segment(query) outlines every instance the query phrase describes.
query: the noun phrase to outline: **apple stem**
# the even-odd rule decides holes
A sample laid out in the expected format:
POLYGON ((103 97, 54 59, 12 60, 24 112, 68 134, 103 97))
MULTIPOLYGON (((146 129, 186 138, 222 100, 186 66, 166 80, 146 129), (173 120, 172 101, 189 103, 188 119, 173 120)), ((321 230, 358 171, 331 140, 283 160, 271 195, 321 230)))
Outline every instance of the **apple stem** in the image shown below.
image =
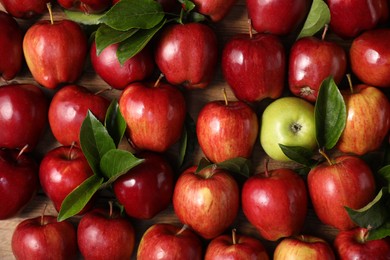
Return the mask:
POLYGON ((94 93, 94 95, 98 95, 107 91, 111 91, 113 88, 112 87, 109 87, 101 89, 94 93))
POLYGON ((41 216, 40 223, 41 226, 45 225, 44 224, 44 217, 47 206, 47 203, 45 203, 41 216))
POLYGON ((319 153, 325 158, 329 165, 333 165, 333 163, 331 159, 329 157, 325 152, 323 149, 319 149, 319 153))
POLYGON ((359 234, 358 238, 358 242, 363 244, 364 243, 366 242, 369 232, 369 229, 363 228, 361 228, 359 234))
POLYGON ((352 95, 354 92, 353 85, 352 81, 351 76, 350 74, 345 75, 347 76, 348 81, 351 93, 352 95))
POLYGON ((223 90, 223 95, 225 103, 225 104, 227 107, 229 103, 228 102, 226 90, 224 87, 223 89, 222 92, 223 90))
POLYGON ((236 238, 237 240, 236 235, 236 230, 234 227, 232 230, 232 244, 235 245, 237 244, 237 241, 236 238))
POLYGON ((266 159, 264 161, 265 172, 264 170, 265 176, 266 177, 268 177, 266 178, 270 177, 270 174, 268 168, 269 161, 270 160, 266 159))
POLYGON ((109 218, 112 218, 113 212, 113 203, 110 199, 110 201, 108 201, 109 207, 109 218))
POLYGON ((251 40, 253 36, 252 31, 252 26, 251 19, 248 19, 248 26, 249 36, 251 40))
POLYGON ((73 149, 75 145, 75 142, 73 141, 69 149, 68 156, 67 155, 68 160, 71 160, 72 159, 72 155, 73 149))
POLYGON ((153 87, 158 87, 160 84, 161 79, 164 77, 164 74, 161 73, 155 83, 153 87))
POLYGON ((47 6, 49 13, 50 21, 53 26, 54 23, 53 16, 51 4, 49 1, 47 4, 47 6))
POLYGON ((323 32, 321 38, 322 40, 326 40, 325 39, 329 26, 328 24, 325 24, 323 32))
POLYGON ((28 146, 28 144, 26 144, 20 151, 18 154, 16 159, 18 160, 21 155, 27 150, 28 146))
POLYGON ((188 229, 188 225, 184 224, 180 230, 176 233, 176 236, 180 235, 182 233, 187 229, 188 229))

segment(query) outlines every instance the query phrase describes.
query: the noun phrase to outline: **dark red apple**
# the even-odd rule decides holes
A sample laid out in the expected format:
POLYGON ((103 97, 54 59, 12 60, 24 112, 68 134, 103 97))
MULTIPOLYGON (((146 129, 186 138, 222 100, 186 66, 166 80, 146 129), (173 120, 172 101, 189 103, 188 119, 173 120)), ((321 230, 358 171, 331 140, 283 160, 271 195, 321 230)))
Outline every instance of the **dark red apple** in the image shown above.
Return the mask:
POLYGON ((0 201, 0 220, 9 218, 14 216, 18 213, 32 200, 39 188, 38 165, 32 158, 27 155, 14 150, 0 150, 0 194, 1 192, 0 201))
POLYGON ((49 259, 64 260, 68 260, 77 259, 78 250, 77 249, 77 240, 75 227, 68 221, 57 222, 57 217, 45 215, 43 216, 24 220, 17 225, 12 236, 12 251, 16 259, 24 259, 45 260, 49 259))
POLYGON ((82 11, 83 12, 87 14, 94 13, 100 13, 109 8, 112 4, 111 0, 57 0, 58 4, 64 8, 70 10, 82 11))
POLYGON ((166 160, 160 155, 148 152, 143 152, 136 157, 145 159, 145 161, 139 165, 133 168, 125 174, 118 178, 113 184, 114 193, 119 202, 123 205, 127 214, 132 217, 140 219, 148 219, 152 218, 160 212, 168 207, 171 202, 174 184, 174 176, 172 168, 166 160))
MULTIPOLYGON (((66 196, 89 177, 93 175, 93 173, 84 155, 80 149, 74 146, 61 146, 56 148, 55 148, 45 154, 41 162, 39 170, 39 177, 42 188, 46 195, 50 198, 54 205, 56 210, 59 212, 61 208, 61 205, 66 196)), ((83 213, 92 207, 92 201, 79 213, 83 213)))
POLYGON ((131 83, 122 93, 119 100, 119 107, 128 127, 127 132, 132 144, 136 149, 143 150, 148 150, 156 152, 164 152, 179 140, 183 129, 186 112, 186 103, 183 94, 176 88, 168 84, 161 83, 154 87, 152 82, 146 83, 131 83))
POLYGON ((48 101, 43 91, 35 85, 27 84, 16 84, 14 85, 6 85, 0 86, 0 147, 12 149, 21 149, 27 145, 28 145, 26 151, 31 151, 36 147, 46 128, 47 124, 48 101))
POLYGON ((239 207, 239 190, 238 185, 234 178, 227 171, 213 167, 207 167, 196 173, 197 167, 193 166, 184 171, 179 177, 174 188, 173 201, 174 211, 181 222, 187 225, 205 239, 212 239, 222 234, 234 221, 238 213, 239 207))
POLYGON ((23 48, 24 54, 28 67, 36 81, 43 86, 50 89, 54 89, 61 84, 74 82, 79 78, 83 71, 88 47, 85 33, 77 23, 69 20, 54 21, 41 20, 28 28, 23 41, 23 48))
POLYGON ((47 12, 47 4, 52 0, 0 0, 0 2, 3 6, 6 11, 14 17, 18 18, 27 19, 33 18, 46 12, 47 12))
POLYGON ((50 127, 54 136, 58 142, 64 145, 80 144, 79 135, 81 126, 89 109, 97 119, 103 122, 105 118, 106 112, 111 102, 106 98, 93 93, 83 86, 75 85, 67 85, 62 88, 54 95, 49 108, 48 116, 50 127))
POLYGON ((150 48, 146 47, 140 52, 133 57, 129 59, 123 64, 121 65, 116 54, 119 44, 113 44, 104 49, 98 56, 96 46, 96 42, 93 42, 90 51, 91 63, 96 73, 107 83, 112 87, 116 89, 123 89, 131 83, 144 80, 152 74, 155 65, 150 48))
POLYGON ((285 84, 286 60, 284 47, 279 38, 270 34, 238 34, 227 42, 223 49, 221 63, 223 75, 229 85, 238 99, 247 102, 253 102, 260 101, 266 98, 270 98, 275 99, 281 96, 285 84))
POLYGON ((186 24, 176 24, 168 26, 164 29, 156 43, 155 56, 155 61, 159 68, 166 78, 168 82, 174 85, 184 85, 187 89, 204 88, 210 83, 214 76, 216 69, 218 53, 217 40, 215 32, 209 26, 199 23, 188 23, 186 24))
POLYGON ((253 175, 244 184, 242 189, 241 198, 243 212, 249 222, 253 224, 259 232, 262 237, 268 240, 275 241, 281 238, 298 234, 303 227, 307 212, 308 204, 308 198, 307 189, 304 180, 296 173, 292 169, 280 168, 253 175))
POLYGON ((199 237, 189 229, 184 227, 180 228, 172 224, 164 223, 156 223, 149 227, 143 235, 140 241, 137 253, 137 260, 153 260, 157 259, 164 260, 177 260, 188 259, 199 260, 203 259, 202 248, 202 243, 199 237))
POLYGON ((220 0, 216 1, 214 0, 194 0, 192 1, 196 6, 196 10, 200 13, 206 16, 210 17, 210 18, 213 22, 217 22, 223 19, 229 12, 233 6, 237 1, 237 0, 220 0))

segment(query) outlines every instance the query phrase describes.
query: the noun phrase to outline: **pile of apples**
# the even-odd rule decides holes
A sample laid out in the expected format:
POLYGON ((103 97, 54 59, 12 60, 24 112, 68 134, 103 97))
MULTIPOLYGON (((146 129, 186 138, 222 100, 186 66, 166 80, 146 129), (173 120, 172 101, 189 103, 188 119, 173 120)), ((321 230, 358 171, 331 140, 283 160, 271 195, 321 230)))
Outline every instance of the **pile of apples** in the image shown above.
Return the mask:
MULTIPOLYGON (((236 0, 199 0, 187 1, 165 0, 138 0, 148 6, 160 5, 165 14, 181 14, 192 5, 197 15, 207 18, 205 22, 185 21, 167 23, 135 54, 121 63, 117 56, 122 40, 98 49, 101 43, 88 35, 85 25, 69 19, 45 20, 40 18, 52 10, 46 6, 50 2, 59 10, 94 17, 114 8, 138 2, 134 0, 56 0, 0 0, 4 10, 0 12, 0 122, 0 222, 18 215, 40 190, 52 201, 57 212, 61 212, 64 200, 78 187, 109 192, 116 203, 98 204, 99 194, 77 198, 84 202, 82 210, 70 213, 77 219, 76 223, 49 215, 23 220, 15 229, 12 239, 12 252, 17 259, 131 259, 290 259, 390 259, 390 236, 367 241, 371 226, 362 227, 352 220, 346 209, 360 210, 372 202, 380 191, 388 195, 389 184, 383 185, 373 166, 362 158, 375 154, 379 163, 383 148, 389 144, 390 108, 387 89, 390 85, 390 4, 387 0, 323 1, 296 0, 244 1, 251 27, 248 32, 233 36, 225 42, 220 42, 214 29, 237 4, 236 0), (327 121, 324 135, 319 134, 318 107, 317 99, 330 100, 335 96, 323 97, 333 83, 338 85, 345 109, 345 125, 339 126, 339 121, 327 121), (101 171, 105 150, 128 149, 140 160, 105 185, 101 171), (295 37, 315 5, 328 8, 330 15, 328 33, 333 37, 316 35, 295 37), (204 104, 191 122, 191 109, 197 101, 189 98, 203 95, 212 85, 218 70, 235 97, 231 101, 221 91, 221 99, 204 104), (88 65, 102 79, 118 99, 117 104, 101 92, 96 93, 78 83, 88 65), (320 221, 338 232, 333 241, 302 232, 310 207, 320 221), (171 206, 182 227, 172 223, 152 223, 144 234, 136 234, 134 222, 150 221, 171 206), (205 158, 198 162, 191 159, 178 165, 178 144, 186 144, 188 151, 192 141, 205 158), (93 147, 94 140, 117 131, 121 145, 113 148, 93 147), (234 167, 242 171, 252 161, 259 162, 264 159, 272 160, 282 166, 268 170, 268 163, 263 163, 244 177, 238 174, 234 167), (240 210, 256 232, 256 237, 235 230, 240 210), (37 147, 48 132, 54 137, 55 148, 37 157, 37 147), (98 121, 91 121, 90 129, 99 129, 81 141, 80 130, 91 113, 98 121), (25 67, 32 76, 35 84, 15 82, 25 67), (299 168, 291 157, 300 158, 306 168, 305 178, 297 173, 299 168), (260 145, 262 158, 253 159, 256 144, 260 145), (281 145, 302 153, 289 156, 281 145), (27 20, 32 24, 23 30, 19 24, 27 20), (341 136, 331 136, 341 128, 341 136), (95 122, 101 122, 104 127, 98 127, 95 122)), ((114 168, 125 167, 118 156, 110 165, 114 168)), ((133 32, 115 29, 122 36, 133 32)), ((388 210, 380 217, 390 219, 388 210)))

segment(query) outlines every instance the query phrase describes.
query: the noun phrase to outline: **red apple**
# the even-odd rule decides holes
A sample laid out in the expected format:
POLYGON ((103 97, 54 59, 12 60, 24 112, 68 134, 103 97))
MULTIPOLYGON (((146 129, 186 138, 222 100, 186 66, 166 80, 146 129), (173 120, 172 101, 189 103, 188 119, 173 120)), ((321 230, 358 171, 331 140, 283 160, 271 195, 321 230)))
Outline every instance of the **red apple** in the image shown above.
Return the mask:
POLYGON ((238 0, 221 0, 217 1, 213 0, 193 0, 193 2, 196 6, 196 10, 200 13, 209 17, 210 17, 213 22, 217 22, 223 19, 229 12, 233 6, 237 1, 238 0))
POLYGON ((25 58, 29 69, 37 82, 47 88, 53 89, 62 84, 67 83, 71 83, 77 80, 83 71, 85 61, 87 52, 87 39, 85 34, 79 25, 75 22, 68 20, 54 21, 41 20, 28 28, 23 41, 23 49, 25 58))
POLYGON ((181 222, 187 225, 204 238, 211 239, 220 235, 232 224, 236 217, 239 209, 239 190, 238 185, 234 178, 227 171, 213 167, 207 167, 196 173, 196 167, 194 166, 184 171, 179 177, 174 188, 173 201, 174 211, 181 222))
POLYGON ((45 259, 68 260, 77 259, 77 247, 76 228, 68 221, 57 222, 57 217, 45 215, 43 216, 24 220, 17 225, 12 237, 12 251, 16 259, 47 260, 45 259))
POLYGON ((47 12, 47 4, 52 0, 0 0, 0 2, 3 6, 6 11, 14 17, 19 18, 25 19, 29 19, 35 17, 44 13, 47 12))
POLYGON ((237 235, 234 229, 231 235, 221 235, 211 240, 207 247, 204 259, 206 260, 219 259, 247 259, 268 260, 269 258, 268 254, 263 245, 259 240, 249 236, 245 235, 237 235))
POLYGON ((320 260, 336 260, 335 255, 331 246, 324 239, 317 237, 309 235, 299 235, 294 237, 284 238, 276 247, 274 253, 274 260, 288 259, 295 260, 305 259, 320 260))
POLYGON ((286 64, 285 51, 280 39, 273 35, 269 34, 256 34, 252 35, 242 34, 238 34, 227 42, 223 49, 221 63, 223 75, 229 85, 237 98, 243 101, 250 102, 260 101, 266 98, 277 98, 281 96, 284 87, 285 79, 286 64))
POLYGON ((82 11, 83 12, 87 14, 92 13, 100 13, 109 8, 112 4, 111 0, 57 0, 58 4, 64 8, 70 10, 82 11))
POLYGON ((134 250, 135 242, 135 232, 132 223, 126 218, 121 216, 119 212, 113 211, 112 209, 108 210, 101 208, 97 208, 85 214, 80 221, 77 230, 77 238, 79 249, 84 259, 104 260, 105 259, 131 259, 134 250))
POLYGON ((174 85, 178 85, 183 84, 187 89, 204 88, 210 83, 214 76, 216 68, 217 62, 218 51, 216 34, 211 28, 203 24, 197 23, 189 23, 187 24, 176 24, 169 26, 164 29, 156 43, 155 58, 156 63, 168 82, 174 85))
POLYGON ((164 223, 157 223, 148 228, 142 237, 138 247, 137 256, 137 260, 153 260, 157 259, 162 260, 177 260, 188 259, 199 260, 203 259, 202 250, 202 242, 198 236, 190 230, 184 227, 180 228, 172 224, 164 223))
POLYGON ((339 84, 345 75, 347 66, 347 57, 345 51, 338 43, 324 40, 320 40, 314 37, 306 37, 300 39, 294 43, 290 51, 288 74, 288 78, 289 88, 294 95, 301 97, 309 101, 314 102, 317 98, 319 89, 323 80, 330 76, 332 76, 336 84, 339 84))
POLYGON ((129 59, 122 65, 120 64, 116 54, 119 44, 113 44, 104 49, 98 56, 95 43, 94 41, 90 50, 91 62, 96 73, 107 83, 112 87, 116 89, 123 89, 132 82, 144 80, 151 75, 154 69, 154 62, 151 50, 147 47, 133 57, 129 59))
POLYGON ((279 35, 284 35, 292 33, 302 23, 308 12, 312 1, 304 0, 270 0, 266 1, 250 0, 246 0, 246 4, 249 18, 252 20, 253 27, 257 32, 268 33, 279 35))
POLYGON ((141 150, 148 150, 156 152, 164 152, 179 140, 183 129, 186 112, 186 105, 183 94, 177 89, 168 84, 161 83, 153 87, 153 83, 131 83, 122 93, 119 100, 119 107, 128 127, 127 132, 134 147, 141 150))
POLYGON ((357 226, 350 218, 345 208, 346 207, 354 209, 358 209, 364 206, 374 198, 376 194, 374 177, 372 172, 368 165, 361 159, 357 157, 348 155, 342 155, 312 168, 308 176, 308 187, 310 196, 314 210, 320 221, 326 224, 334 227, 340 230, 346 230, 357 226))
POLYGON ((390 125, 390 104, 385 94, 376 88, 361 84, 354 87, 352 91, 346 91, 342 92, 347 109, 347 118, 346 125, 337 145, 339 150, 345 153, 353 153, 358 155, 362 155, 379 149, 388 132, 390 125))
POLYGON ((382 239, 372 240, 367 240, 366 237, 369 231, 364 228, 358 227, 350 230, 340 231, 337 235, 334 241, 334 246, 338 255, 339 259, 343 260, 362 259, 368 259, 385 260, 390 259, 390 238, 388 237, 382 239))
POLYGON ((262 237, 268 240, 275 241, 281 238, 297 234, 301 231, 306 217, 308 205, 308 198, 307 191, 304 180, 297 174, 293 170, 285 168, 281 168, 256 174, 248 179, 244 184, 241 195, 242 207, 244 214, 250 223, 254 225, 262 237))
POLYGON ((390 43, 390 29, 377 29, 365 32, 353 40, 350 49, 350 60, 352 72, 363 82, 366 84, 378 87, 390 87, 390 51, 388 47, 390 43))
POLYGON ((106 112, 111 102, 106 98, 93 93, 86 88, 78 85, 67 85, 62 88, 54 95, 49 108, 48 116, 50 127, 54 136, 58 142, 64 145, 80 144, 79 135, 81 126, 89 109, 97 119, 103 122, 105 118, 106 112))
POLYGON ((38 169, 37 163, 29 156, 14 150, 0 150, 0 194, 1 192, 0 201, 0 220, 9 218, 14 216, 18 213, 32 200, 39 188, 38 169))
POLYGON ((118 200, 124 207, 127 214, 132 217, 140 219, 148 219, 152 218, 157 214, 168 207, 171 202, 174 184, 174 176, 172 168, 166 160, 160 155, 148 152, 143 152, 136 157, 146 159, 143 163, 135 167, 120 177, 114 182, 113 187, 115 195, 118 200))
POLYGON ((211 161, 217 163, 238 157, 250 158, 253 148, 258 137, 259 125, 257 116, 250 106, 243 102, 239 101, 212 101, 205 105, 201 110, 198 116, 196 126, 196 131, 199 144, 206 157, 211 161))
POLYGON ((12 149, 21 149, 27 145, 28 146, 26 151, 31 151, 35 148, 46 129, 47 123, 48 100, 41 89, 34 85, 28 84, 16 84, 14 85, 6 85, 0 86, 0 147, 12 149))
MULTIPOLYGON (((40 183, 45 194, 50 198, 54 205, 56 210, 59 212, 61 208, 61 205, 66 196, 89 177, 93 175, 93 173, 81 149, 73 146, 61 146, 56 148, 55 148, 45 154, 41 162, 39 170, 40 183)), ((91 202, 83 209, 82 214, 92 206, 91 202)))
POLYGON ((22 47, 23 37, 23 33, 21 29, 15 19, 10 15, 0 10, 0 32, 1 30, 0 39, 0 58, 2 61, 0 64, 0 76, 6 80, 10 80, 14 78, 21 69, 23 61, 23 51, 22 47))

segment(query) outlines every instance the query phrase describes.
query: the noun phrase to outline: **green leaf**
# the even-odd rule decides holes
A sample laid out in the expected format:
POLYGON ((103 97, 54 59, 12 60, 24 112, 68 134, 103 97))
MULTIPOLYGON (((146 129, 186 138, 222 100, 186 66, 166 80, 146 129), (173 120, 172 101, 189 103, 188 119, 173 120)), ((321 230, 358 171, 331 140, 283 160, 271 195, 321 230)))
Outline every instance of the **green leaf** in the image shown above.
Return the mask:
POLYGON ((320 148, 324 147, 329 150, 335 146, 339 139, 344 129, 346 122, 347 115, 345 102, 337 86, 332 77, 327 77, 322 83, 320 87, 319 92, 315 106, 315 112, 316 134, 317 142, 320 148))
POLYGON ((93 175, 87 179, 77 187, 70 193, 67 196, 62 203, 60 211, 58 215, 58 221, 62 221, 71 217, 79 213, 86 205, 90 201, 94 194, 98 191, 102 184, 104 180, 103 178, 96 175, 93 175))
POLYGON ((279 144, 279 146, 285 155, 292 160, 300 164, 311 168, 318 164, 318 161, 317 161, 313 159, 312 160, 313 154, 312 150, 303 147, 295 146, 288 146, 281 144, 279 144))
POLYGON ((104 13, 100 14, 87 14, 83 12, 77 11, 72 11, 64 9, 64 12, 68 19, 74 21, 74 22, 86 25, 96 25, 101 23, 100 20, 104 15, 104 13))
POLYGON ((153 28, 146 30, 141 30, 137 31, 134 35, 122 42, 119 46, 117 52, 117 56, 119 60, 120 63, 122 64, 127 60, 133 57, 134 56, 143 49, 158 31, 163 27, 167 20, 163 20, 162 22, 157 25, 153 28))
POLYGON ((151 0, 121 0, 108 11, 107 11, 103 17, 101 17, 100 22, 104 23, 112 28, 117 30, 124 31, 134 28, 149 29, 154 27, 161 22, 165 15, 162 6, 157 1, 151 0))
POLYGON ((216 164, 217 168, 226 170, 232 173, 239 174, 244 175, 242 176, 249 177, 251 174, 252 168, 252 164, 250 160, 246 158, 241 157, 237 157, 237 158, 230 159, 216 164))
POLYGON ((313 0, 313 2, 310 10, 302 29, 298 36, 298 39, 305 37, 312 36, 322 29, 326 24, 329 24, 330 20, 330 11, 327 4, 322 0, 313 0))
POLYGON ((378 171, 378 173, 381 177, 382 178, 387 182, 388 188, 389 190, 390 188, 390 165, 387 165, 383 167, 378 171))
POLYGON ((118 103, 116 99, 114 99, 111 103, 107 110, 104 125, 107 130, 109 134, 112 138, 117 148, 125 133, 127 125, 120 111, 118 103))
POLYGON ((100 160, 104 154, 111 150, 116 148, 115 144, 113 140, 104 126, 89 110, 87 115, 82 124, 80 131, 80 144, 83 152, 90 166, 95 174, 99 175, 101 174, 100 167, 100 160))
POLYGON ((199 173, 202 170, 207 167, 209 167, 213 165, 208 159, 204 158, 203 158, 199 161, 198 166, 195 172, 195 173, 199 173))
POLYGON ((188 161, 190 159, 192 154, 195 149, 196 144, 197 142, 196 129, 195 122, 189 114, 187 114, 186 117, 183 132, 181 138, 179 142, 180 143, 179 154, 179 167, 183 166, 187 160, 188 161))
POLYGON ((370 230, 368 234, 367 240, 374 240, 381 239, 386 237, 390 237, 390 220, 388 220, 388 221, 378 228, 376 229, 370 230))
POLYGON ((178 1, 182 3, 182 7, 185 11, 190 12, 197 6, 191 1, 189 0, 180 0, 178 1))
POLYGON ((130 29, 126 31, 119 31, 112 28, 106 25, 103 24, 97 29, 95 38, 97 55, 98 55, 107 47, 113 44, 122 42, 129 38, 136 33, 139 29, 133 28, 135 29, 130 29))

